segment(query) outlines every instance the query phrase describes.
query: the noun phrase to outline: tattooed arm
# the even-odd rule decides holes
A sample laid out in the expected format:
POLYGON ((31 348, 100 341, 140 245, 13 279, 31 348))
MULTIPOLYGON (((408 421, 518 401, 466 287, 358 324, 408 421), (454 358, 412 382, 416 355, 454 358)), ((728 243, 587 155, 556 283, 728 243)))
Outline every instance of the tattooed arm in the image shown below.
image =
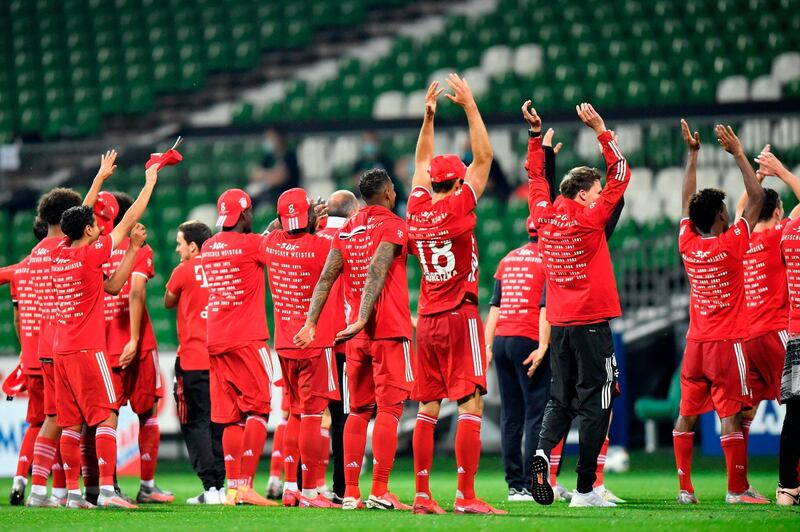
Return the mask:
POLYGON ((366 281, 362 291, 362 297, 359 312, 358 320, 336 335, 335 341, 337 344, 348 340, 363 330, 371 315, 376 301, 383 289, 387 273, 396 255, 400 250, 400 246, 384 240, 379 244, 375 254, 372 259, 369 268, 366 281))
POLYGON ((314 341, 316 330, 316 326, 323 308, 327 300, 330 291, 334 283, 341 273, 343 266, 343 258, 340 251, 336 248, 332 248, 329 253, 322 272, 313 292, 309 310, 306 321, 303 327, 293 339, 294 345, 299 348, 306 348, 314 341))

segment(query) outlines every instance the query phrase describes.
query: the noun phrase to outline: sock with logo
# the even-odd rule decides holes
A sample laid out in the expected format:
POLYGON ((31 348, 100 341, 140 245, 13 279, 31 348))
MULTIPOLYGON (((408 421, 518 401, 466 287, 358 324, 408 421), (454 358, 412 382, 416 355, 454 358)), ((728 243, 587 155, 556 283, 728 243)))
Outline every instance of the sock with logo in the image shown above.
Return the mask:
POLYGON ((557 476, 562 455, 565 439, 561 439, 555 447, 551 451, 549 459, 549 483, 554 488, 557 484, 557 476))
POLYGON ((320 488, 326 487, 326 473, 329 462, 330 450, 330 430, 327 428, 321 428, 320 431, 322 457, 322 461, 317 479, 317 487, 320 488))
POLYGON ((115 428, 105 425, 99 425, 96 430, 96 437, 95 442, 101 486, 114 485, 114 478, 116 467, 117 450, 116 439, 116 432, 115 428))
POLYGON ((145 421, 140 427, 139 435, 140 465, 140 477, 142 482, 150 482, 154 480, 155 473, 160 441, 160 431, 158 419, 155 415, 145 421))
POLYGON ((747 478, 747 464, 746 449, 743 434, 739 431, 721 435, 720 438, 721 444, 726 461, 728 480, 728 491, 734 493, 738 494, 747 490, 749 486, 747 478))
POLYGON ((459 415, 456 434, 455 451, 458 475, 458 490, 462 499, 475 499, 474 482, 480 459, 481 441, 480 436, 482 417, 477 415, 464 413, 459 415))
POLYGON ((302 462, 307 469, 308 473, 303 476, 304 481, 303 485, 306 490, 310 490, 304 495, 309 496, 316 487, 324 459, 322 449, 323 443, 320 431, 322 419, 322 412, 311 414, 302 414, 300 424, 300 436, 299 440, 300 452, 302 462))
POLYGON ((691 477, 694 437, 694 432, 687 432, 673 431, 673 444, 679 480, 680 489, 694 494, 694 489, 691 477))
POLYGON ((241 477, 242 445, 242 439, 244 428, 244 424, 240 423, 235 423, 224 426, 222 439, 227 485, 229 489, 234 489, 238 488, 241 477))
POLYGON ((242 476, 247 486, 252 487, 252 482, 255 476, 267 437, 267 421, 266 417, 259 415, 251 415, 247 418, 242 439, 242 447, 241 470, 242 476))
POLYGON ((373 430, 373 448, 374 462, 371 494, 380 497, 388 492, 389 477, 394 464, 397 447, 397 433, 399 421, 403 410, 403 403, 389 406, 378 406, 376 418, 373 430))
POLYGON ((79 480, 81 469, 80 438, 80 433, 72 429, 64 428, 60 438, 61 455, 63 460, 63 475, 65 476, 66 488, 70 490, 75 490, 79 488, 79 480))
POLYGON ((278 425, 274 433, 270 467, 270 476, 280 479, 284 465, 283 455, 284 435, 288 421, 284 419, 278 425))
POLYGON ((606 437, 602 445, 601 450, 597 458, 596 479, 593 485, 594 489, 604 484, 604 471, 609 443, 609 439, 610 438, 606 437))
POLYGON ((429 483, 430 474, 433 462, 435 429, 437 424, 438 418, 422 413, 418 413, 413 435, 412 443, 415 475, 416 491, 417 495, 425 495, 429 498, 431 498, 429 483))
POLYGON ((360 498, 359 479, 366 446, 368 424, 372 415, 373 405, 351 409, 346 421, 343 434, 345 470, 345 497, 360 498))
POLYGON ((299 441, 301 420, 299 415, 291 414, 288 420, 283 437, 284 474, 286 484, 296 484, 297 480, 298 466, 300 459, 299 441))
POLYGON ((32 492, 39 494, 47 494, 47 483, 56 454, 57 450, 57 443, 55 440, 38 435, 35 441, 33 455, 32 478, 32 492))
POLYGON ((20 448, 17 465, 16 476, 25 478, 26 482, 27 482, 28 473, 32 466, 34 451, 34 447, 41 425, 31 425, 26 429, 20 448))

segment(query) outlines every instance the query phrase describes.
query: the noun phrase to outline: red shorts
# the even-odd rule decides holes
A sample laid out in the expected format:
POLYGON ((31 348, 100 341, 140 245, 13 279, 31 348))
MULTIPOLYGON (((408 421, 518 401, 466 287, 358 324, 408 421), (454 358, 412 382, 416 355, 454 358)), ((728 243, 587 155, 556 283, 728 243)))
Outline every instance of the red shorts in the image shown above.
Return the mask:
POLYGON ((56 407, 55 364, 52 362, 43 362, 41 364, 42 374, 44 386, 43 393, 43 406, 45 416, 56 416, 56 407))
POLYGON ((411 341, 406 338, 373 340, 361 337, 355 337, 347 342, 345 372, 349 397, 349 404, 352 409, 369 405, 389 406, 398 404, 409 398, 414 382, 414 355, 411 341))
POLYGON ((484 394, 487 388, 486 375, 486 359, 483 327, 477 306, 470 303, 463 303, 456 309, 429 316, 420 316, 418 320, 416 341, 418 354, 416 370, 416 378, 412 398, 417 401, 428 402, 446 398, 455 401, 471 395, 478 389, 484 394))
POLYGON ((681 369, 681 391, 680 412, 681 416, 694 416, 715 410, 720 418, 729 417, 751 407, 751 400, 747 382, 747 359, 741 342, 723 341, 697 342, 688 339, 681 369))
POLYGON ((270 383, 272 376, 272 368, 270 354, 264 342, 253 342, 253 343, 216 355, 210 356, 210 378, 211 420, 216 423, 228 424, 241 421, 246 414, 268 415, 270 411, 270 402, 271 398, 270 383))
POLYGON ((332 348, 308 350, 314 352, 305 358, 291 358, 282 356, 281 352, 278 353, 284 381, 283 391, 283 398, 288 404, 293 413, 308 414, 317 414, 322 412, 327 406, 330 400, 339 400, 338 381, 334 356, 332 348))
POLYGON ((84 350, 67 354, 57 355, 55 360, 56 380, 56 414, 59 427, 69 427, 85 423, 89 426, 94 426, 107 419, 116 410, 117 398, 112 382, 109 357, 101 351, 88 351, 84 350))
POLYGON ((28 403, 26 421, 31 425, 40 425, 44 422, 45 418, 44 389, 45 387, 43 375, 25 375, 25 386, 27 390, 28 398, 28 403))
POLYGON ((142 351, 138 358, 126 368, 114 367, 112 371, 112 379, 118 399, 117 409, 130 402, 131 410, 137 414, 143 414, 151 411, 156 400, 164 397, 164 387, 162 382, 157 349, 142 351))
POLYGON ((752 393, 752 400, 754 405, 763 400, 776 400, 780 398, 781 380, 786 352, 786 344, 788 340, 788 333, 784 330, 770 332, 749 340, 745 344, 745 352, 747 356, 748 374, 748 385, 752 393))

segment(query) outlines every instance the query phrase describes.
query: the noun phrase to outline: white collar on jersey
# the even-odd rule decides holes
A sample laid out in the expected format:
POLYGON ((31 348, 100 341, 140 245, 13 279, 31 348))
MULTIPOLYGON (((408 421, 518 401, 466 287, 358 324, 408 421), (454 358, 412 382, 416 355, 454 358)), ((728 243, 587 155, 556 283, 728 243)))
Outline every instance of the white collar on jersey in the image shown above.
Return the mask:
POLYGON ((327 227, 334 228, 341 228, 344 224, 346 222, 347 218, 335 216, 329 216, 328 218, 327 227))

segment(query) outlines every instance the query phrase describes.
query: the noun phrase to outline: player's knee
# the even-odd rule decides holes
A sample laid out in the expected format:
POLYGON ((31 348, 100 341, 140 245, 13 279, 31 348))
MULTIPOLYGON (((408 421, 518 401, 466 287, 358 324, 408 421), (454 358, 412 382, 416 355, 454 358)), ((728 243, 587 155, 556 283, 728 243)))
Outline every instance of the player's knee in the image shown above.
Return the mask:
POLYGON ((429 401, 431 402, 420 403, 418 413, 431 417, 438 418, 441 406, 441 401, 429 401))
POLYGON ((399 403, 391 405, 378 405, 378 414, 388 414, 398 420, 403 416, 403 403, 399 403))
POLYGON ((352 408, 349 415, 359 417, 369 422, 372 416, 375 407, 371 404, 352 408))
POLYGON ((480 390, 476 389, 473 394, 458 401, 458 408, 459 414, 463 414, 482 415, 483 411, 483 399, 480 390))

